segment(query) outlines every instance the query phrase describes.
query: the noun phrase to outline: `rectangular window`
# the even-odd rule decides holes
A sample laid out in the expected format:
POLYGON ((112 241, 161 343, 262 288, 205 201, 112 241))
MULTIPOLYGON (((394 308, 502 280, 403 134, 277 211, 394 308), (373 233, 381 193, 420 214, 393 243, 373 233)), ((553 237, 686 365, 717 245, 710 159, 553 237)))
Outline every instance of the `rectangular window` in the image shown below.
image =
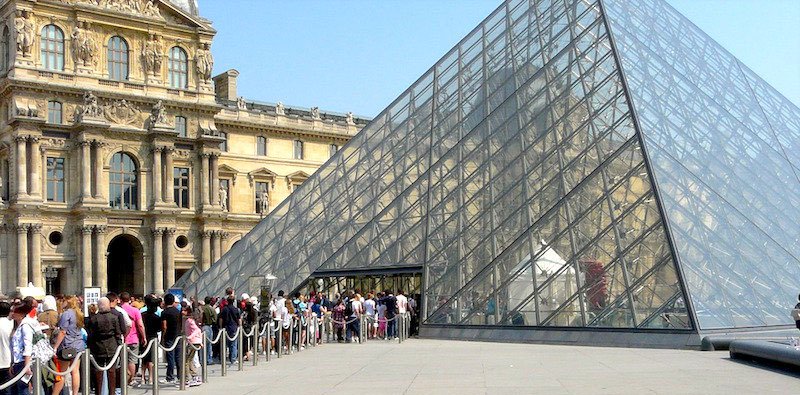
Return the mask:
POLYGON ((333 156, 337 153, 339 148, 338 145, 334 144, 330 144, 329 147, 329 156, 333 156))
POLYGON ((62 124, 62 103, 55 101, 48 101, 48 123, 53 124, 62 124))
POLYGON ((263 136, 258 136, 257 139, 257 155, 260 156, 267 156, 267 138, 263 136))
POLYGON ((294 145, 293 143, 294 149, 294 159, 303 159, 304 157, 303 142, 299 140, 294 140, 294 145))
POLYGON ((189 208, 189 185, 190 181, 189 176, 189 168, 184 168, 176 167, 174 170, 174 200, 177 206, 183 208, 189 208))
POLYGON ((220 203, 222 204, 225 211, 231 211, 230 187, 230 179, 220 179, 220 188, 222 191, 220 198, 220 203))
POLYGON ((227 152, 228 150, 228 134, 225 132, 219 131, 220 136, 225 140, 219 144, 219 150, 223 152, 227 152))
POLYGON ((187 137, 187 121, 185 117, 180 116, 176 116, 175 119, 175 132, 179 134, 177 135, 180 137, 187 137))
POLYGON ((47 201, 54 202, 65 202, 65 159, 61 158, 47 157, 47 201))
POLYGON ((255 182, 255 208, 256 213, 261 213, 266 214, 269 210, 269 192, 268 194, 269 182, 255 182))

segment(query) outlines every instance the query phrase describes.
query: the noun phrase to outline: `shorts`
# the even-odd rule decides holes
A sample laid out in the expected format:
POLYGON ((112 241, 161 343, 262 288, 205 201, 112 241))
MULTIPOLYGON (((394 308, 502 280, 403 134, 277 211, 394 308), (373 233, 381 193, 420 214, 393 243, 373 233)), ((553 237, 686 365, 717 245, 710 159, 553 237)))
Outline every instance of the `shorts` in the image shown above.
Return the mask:
POLYGON ((387 326, 387 323, 386 318, 379 318, 379 329, 385 331, 387 326))
POLYGON ((128 344, 126 345, 127 349, 127 361, 129 365, 134 365, 138 363, 138 359, 133 353, 139 354, 140 353, 139 348, 140 348, 138 344, 128 344))
MULTIPOLYGON (((143 364, 153 362, 152 355, 152 351, 153 349, 151 347, 151 351, 150 349, 147 354, 143 355, 141 360, 143 364)), ((144 346, 143 346, 139 348, 139 353, 143 352, 148 347, 144 346)), ((157 342, 153 347, 157 347, 157 342)), ((148 343, 151 340, 153 339, 148 339, 148 343)))

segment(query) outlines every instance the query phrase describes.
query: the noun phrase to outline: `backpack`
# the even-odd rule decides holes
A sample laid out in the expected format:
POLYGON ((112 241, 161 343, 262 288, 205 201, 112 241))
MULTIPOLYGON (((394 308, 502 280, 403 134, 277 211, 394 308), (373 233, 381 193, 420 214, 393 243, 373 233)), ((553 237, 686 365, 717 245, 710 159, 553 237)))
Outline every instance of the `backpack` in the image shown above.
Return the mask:
POLYGON ((32 356, 37 359, 41 361, 48 361, 54 357, 55 352, 49 341, 44 333, 31 325, 27 324, 31 329, 33 333, 32 340, 32 356))
POLYGON ((344 310, 345 317, 349 317, 348 318, 353 315, 352 301, 348 301, 345 305, 345 312, 344 310))
POLYGON ((796 321, 800 321, 800 308, 795 308, 791 310, 791 317, 796 321))

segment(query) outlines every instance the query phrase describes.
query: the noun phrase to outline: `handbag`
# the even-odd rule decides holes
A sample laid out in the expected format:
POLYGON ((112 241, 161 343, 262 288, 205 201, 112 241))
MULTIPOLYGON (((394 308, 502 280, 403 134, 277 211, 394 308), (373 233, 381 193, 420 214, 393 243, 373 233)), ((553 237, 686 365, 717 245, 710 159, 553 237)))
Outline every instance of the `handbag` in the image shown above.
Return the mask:
POLYGON ((60 360, 67 361, 71 361, 75 358, 77 354, 77 350, 75 348, 71 347, 62 347, 57 351, 56 355, 60 360))
POLYGON ((795 308, 791 310, 791 317, 796 321, 800 321, 800 310, 799 308, 795 308))
POLYGON ((30 325, 28 325, 33 332, 32 345, 32 355, 37 359, 41 361, 47 361, 53 358, 55 352, 49 341, 45 335, 42 331, 37 330, 30 325))

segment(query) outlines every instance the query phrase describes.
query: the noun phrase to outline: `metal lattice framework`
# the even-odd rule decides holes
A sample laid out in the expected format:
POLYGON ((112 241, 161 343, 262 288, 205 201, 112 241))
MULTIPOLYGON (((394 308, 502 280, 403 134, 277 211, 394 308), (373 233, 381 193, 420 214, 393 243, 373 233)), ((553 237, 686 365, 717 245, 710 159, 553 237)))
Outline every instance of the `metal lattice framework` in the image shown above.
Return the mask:
POLYGON ((246 289, 249 276, 271 273, 278 278, 277 288, 295 289, 316 272, 423 266, 423 322, 431 325, 585 327, 680 331, 790 324, 785 306, 794 296, 800 276, 800 229, 791 222, 800 216, 800 111, 662 0, 510 0, 505 2, 401 95, 186 291, 191 295, 221 294, 225 286, 246 289))

